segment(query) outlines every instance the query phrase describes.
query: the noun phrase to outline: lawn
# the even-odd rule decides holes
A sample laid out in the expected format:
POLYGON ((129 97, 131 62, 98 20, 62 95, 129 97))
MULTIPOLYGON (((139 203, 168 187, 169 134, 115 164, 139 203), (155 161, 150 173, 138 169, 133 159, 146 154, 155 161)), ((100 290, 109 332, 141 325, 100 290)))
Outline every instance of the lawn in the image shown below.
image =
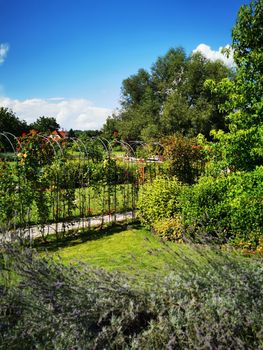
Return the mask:
POLYGON ((7 269, 0 274, 1 305, 6 312, 0 322, 4 325, 1 349, 34 349, 36 345, 40 348, 72 349, 77 347, 81 349, 167 349, 170 339, 175 339, 178 343, 168 348, 175 349, 219 348, 226 349, 259 349, 262 344, 262 299, 262 260, 249 259, 237 253, 217 250, 210 247, 186 244, 163 243, 155 236, 139 225, 124 224, 82 233, 74 237, 72 232, 69 236, 57 242, 53 236, 49 243, 34 242, 40 256, 32 255, 32 250, 16 251, 10 250, 5 259, 7 269))
POLYGON ((66 265, 71 263, 76 264, 80 262, 89 264, 93 266, 111 271, 127 272, 131 275, 140 275, 140 278, 145 278, 149 274, 159 273, 164 274, 168 273, 176 268, 182 270, 186 269, 189 264, 198 266, 209 263, 216 263, 223 258, 224 254, 230 254, 238 259, 246 258, 235 252, 226 252, 222 254, 216 249, 206 246, 202 246, 187 244, 180 244, 173 242, 163 242, 156 236, 146 229, 137 224, 129 225, 120 224, 113 227, 109 227, 102 230, 95 229, 89 232, 85 232, 76 237, 67 237, 58 243, 54 240, 47 244, 37 244, 37 248, 42 254, 45 250, 55 258, 59 257, 66 265))
POLYGON ((142 228, 135 228, 131 227, 126 230, 120 228, 97 234, 94 239, 83 236, 68 242, 65 246, 58 249, 54 254, 61 257, 62 261, 66 264, 79 261, 91 264, 97 267, 109 270, 131 271, 136 272, 138 271, 153 272, 163 269, 168 261, 168 252, 164 252, 164 245, 156 237, 152 236, 150 232, 142 228))

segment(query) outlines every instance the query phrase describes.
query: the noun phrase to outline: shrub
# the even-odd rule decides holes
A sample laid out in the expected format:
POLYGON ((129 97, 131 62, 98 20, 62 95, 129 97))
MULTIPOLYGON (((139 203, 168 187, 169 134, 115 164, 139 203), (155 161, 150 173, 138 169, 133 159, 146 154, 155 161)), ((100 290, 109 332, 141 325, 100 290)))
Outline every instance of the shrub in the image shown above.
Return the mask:
POLYGON ((150 274, 146 285, 142 280, 133 281, 124 275, 98 270, 85 265, 67 267, 50 259, 34 256, 30 250, 26 250, 22 253, 9 248, 0 261, 1 266, 0 281, 0 349, 95 349, 227 349, 231 350, 246 349, 261 349, 263 341, 263 271, 262 260, 258 261, 231 257, 219 252, 213 253, 213 260, 210 253, 202 254, 201 258, 206 260, 206 264, 198 264, 190 258, 171 254, 171 265, 166 276, 160 275, 154 279, 150 274), (6 269, 16 273, 17 279, 12 283, 3 283, 6 279, 6 269))
POLYGON ((52 163, 50 167, 45 170, 46 177, 51 185, 58 178, 58 184, 60 188, 78 188, 92 186, 101 183, 112 185, 127 183, 135 183, 136 181, 135 168, 129 165, 123 163, 117 162, 113 159, 106 159, 100 163, 95 163, 91 161, 83 160, 78 161, 76 160, 60 160, 52 163))
POLYGON ((159 221, 157 221, 153 224, 152 231, 162 239, 166 241, 175 241, 182 242, 184 229, 183 231, 182 221, 180 216, 175 216, 177 217, 165 218, 167 219, 162 219, 159 221))
POLYGON ((185 189, 180 199, 184 224, 202 226, 203 230, 211 234, 218 232, 224 233, 226 239, 230 239, 236 242, 249 242, 255 247, 259 242, 259 240, 263 233, 263 167, 259 167, 252 172, 242 173, 224 173, 220 176, 216 178, 210 177, 202 177, 196 185, 185 189))
POLYGON ((16 164, 0 161, 0 231, 4 232, 5 228, 9 229, 15 225, 20 219, 20 223, 25 222, 26 218, 26 208, 32 204, 33 199, 33 195, 30 186, 25 178, 19 173, 19 169, 16 162, 16 164))
POLYGON ((157 176, 152 182, 148 182, 143 185, 139 191, 138 206, 138 215, 142 223, 149 227, 150 227, 157 221, 161 219, 173 217, 177 213, 178 209, 178 202, 177 198, 181 190, 181 185, 176 178, 169 179, 165 177, 157 176))
POLYGON ((188 138, 178 134, 171 136, 167 137, 162 140, 162 144, 164 145, 164 155, 168 160, 168 173, 173 176, 176 176, 181 182, 191 184, 195 182, 202 172, 204 168, 205 157, 203 153, 202 148, 198 143, 197 138, 188 138))

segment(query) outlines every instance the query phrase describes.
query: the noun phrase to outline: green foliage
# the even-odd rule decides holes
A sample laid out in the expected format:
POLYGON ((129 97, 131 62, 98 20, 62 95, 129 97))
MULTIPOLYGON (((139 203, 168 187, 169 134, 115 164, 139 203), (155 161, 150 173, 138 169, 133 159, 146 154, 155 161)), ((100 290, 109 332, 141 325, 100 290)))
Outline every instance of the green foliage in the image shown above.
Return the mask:
POLYGON ((33 194, 29 183, 23 176, 20 172, 20 168, 17 162, 16 163, 12 163, 0 161, 0 228, 12 229, 16 222, 19 220, 21 225, 26 222, 27 212, 28 208, 32 205, 33 199, 33 194))
POLYGON ((135 104, 140 103, 140 102, 144 95, 149 85, 150 81, 150 74, 146 71, 144 69, 140 69, 136 75, 133 75, 123 81, 122 92, 124 99, 123 103, 130 104, 135 104))
POLYGON ((191 139, 183 136, 179 134, 163 138, 162 143, 164 147, 164 156, 168 161, 168 172, 170 176, 176 176, 181 182, 190 184, 195 182, 202 172, 204 168, 205 158, 203 153, 202 148, 198 143, 197 139, 193 138, 191 139))
POLYGON ((151 182, 147 182, 139 189, 138 208, 138 215, 142 223, 150 227, 157 221, 164 218, 169 218, 173 216, 177 213, 178 209, 178 200, 177 198, 181 190, 181 186, 177 179, 173 178, 169 179, 164 177, 159 176, 151 182))
MULTIPOLYGON (((52 163, 52 161, 56 156, 56 148, 57 144, 47 137, 39 135, 35 132, 31 132, 18 138, 19 145, 17 148, 17 154, 21 168, 24 170, 28 178, 34 177, 38 175, 38 171, 43 167, 52 163)), ((58 153, 60 150, 58 148, 58 153)))
POLYGON ((147 179, 156 176, 151 165, 135 164, 110 158, 107 152, 102 153, 99 141, 95 143, 95 152, 91 155, 92 145, 91 141, 87 146, 82 140, 74 140, 73 145, 82 147, 75 156, 70 143, 70 148, 63 141, 59 142, 48 136, 33 131, 30 133, 19 137, 17 151, 12 162, 0 161, 0 215, 0 224, 1 234, 10 233, 10 230, 19 230, 20 235, 26 235, 28 225, 38 225, 45 240, 47 231, 43 229, 45 225, 46 229, 50 223, 66 222, 61 230, 54 229, 63 235, 66 229, 70 227, 69 222, 79 220, 88 220, 89 216, 110 214, 131 210, 135 210, 139 183, 143 182, 147 179))
MULTIPOLYGON (((90 136, 93 135, 89 132, 84 132, 80 133, 77 139, 71 141, 71 150, 76 153, 72 158, 86 157, 94 162, 101 162, 108 154, 108 152, 106 152, 104 147, 101 141, 97 138, 98 136, 90 136)), ((94 135, 96 135, 96 131, 94 131, 94 135)))
POLYGON ((153 224, 152 229, 153 233, 159 237, 163 240, 168 241, 173 241, 182 242, 183 240, 183 234, 184 232, 181 218, 178 214, 176 217, 167 218, 157 221, 153 224))
POLYGON ((206 264, 201 265, 181 254, 175 254, 170 251, 170 260, 169 272, 165 277, 161 275, 157 278, 150 275, 146 284, 115 272, 111 273, 92 268, 87 265, 65 266, 48 258, 40 258, 27 249, 23 252, 8 248, 1 257, 0 281, 0 305, 1 309, 0 320, 0 349, 72 349, 76 348, 83 349, 179 349, 218 348, 234 350, 240 349, 260 349, 262 344, 263 304, 263 296, 262 292, 263 276, 262 261, 232 258, 217 252, 217 258, 211 259, 209 253, 201 255, 206 259, 206 264), (10 284, 7 278, 8 271, 16 274, 18 282, 10 284))
POLYGON ((45 169, 45 174, 50 184, 51 184, 56 177, 59 178, 59 184, 60 188, 78 188, 105 184, 114 185, 128 183, 135 183, 136 179, 136 166, 130 166, 124 163, 109 158, 104 160, 103 162, 95 163, 91 161, 83 160, 65 160, 58 162, 53 162, 49 167, 45 169))
POLYGON ((49 117, 41 116, 43 117, 39 117, 34 123, 33 122, 30 126, 31 129, 34 129, 40 132, 51 132, 60 128, 60 125, 55 121, 57 120, 53 117, 49 117))
POLYGON ((234 80, 230 81, 226 79, 218 84, 211 81, 207 83, 212 91, 219 96, 225 93, 228 97, 226 103, 221 105, 221 109, 228 113, 229 133, 215 133, 215 137, 219 140, 218 157, 229 167, 235 168, 237 170, 250 170, 263 163, 263 121, 262 117, 263 113, 263 47, 262 27, 263 17, 263 0, 257 0, 241 7, 238 16, 237 20, 232 32, 233 41, 232 48, 234 51, 234 58, 236 65, 236 75, 234 80))
POLYGON ((263 162, 263 122, 262 118, 263 96, 263 39, 262 34, 263 12, 263 0, 257 0, 241 7, 232 34, 233 41, 232 46, 236 68, 236 73, 233 80, 224 79, 218 83, 215 79, 206 81, 205 87, 209 90, 214 99, 218 99, 220 110, 227 114, 228 132, 220 130, 211 132, 216 142, 208 144, 201 135, 198 140, 202 145, 205 154, 208 161, 206 169, 208 176, 201 178, 197 184, 187 189, 181 197, 182 210, 184 222, 195 227, 197 231, 206 232, 207 236, 214 237, 219 235, 243 247, 253 248, 262 246, 263 209, 262 198, 263 190, 262 186, 263 178, 262 166, 263 162))
POLYGON ((220 128, 227 129, 224 119, 224 113, 221 113, 217 107, 218 103, 225 101, 224 95, 220 96, 214 95, 205 87, 204 83, 206 79, 213 79, 217 82, 226 77, 230 77, 234 74, 221 61, 213 62, 209 61, 199 53, 187 57, 182 48, 173 49, 172 47, 163 57, 159 57, 152 66, 150 73, 141 68, 138 73, 131 76, 123 81, 122 90, 122 106, 118 114, 113 115, 107 119, 107 121, 103 128, 103 133, 111 138, 114 130, 117 130, 124 140, 140 140, 149 141, 156 140, 165 135, 169 135, 178 132, 191 137, 195 136, 202 131, 208 138, 211 129, 216 129, 220 128))
POLYGON ((250 242, 251 246, 255 248, 259 244, 259 240, 263 233, 263 204, 262 200, 263 192, 263 168, 260 167, 251 172, 245 173, 223 173, 217 178, 207 176, 200 178, 199 182, 191 187, 185 189, 180 198, 180 200, 184 222, 189 225, 201 226, 201 232, 213 236, 214 235, 223 234, 224 238, 236 243, 245 242, 250 242))
MULTIPOLYGON (((0 133, 4 131, 12 134, 15 136, 19 136, 24 132, 28 131, 28 126, 26 122, 25 121, 21 121, 12 111, 6 108, 1 107, 0 110, 0 133)), ((13 152, 13 149, 10 143, 14 144, 14 149, 16 146, 16 141, 11 135, 7 135, 9 139, 10 137, 10 142, 3 136, 4 135, 0 135, 0 152, 3 151, 9 151, 13 152)))
POLYGON ((106 121, 101 130, 101 132, 104 138, 108 139, 106 140, 111 140, 116 138, 118 135, 117 124, 115 119, 116 117, 113 113, 113 115, 108 117, 106 120, 106 121))
POLYGON ((1 161, 0 162, 0 226, 7 225, 12 225, 12 221, 14 212, 14 210, 20 210, 18 203, 19 203, 18 196, 18 182, 14 175, 14 171, 10 165, 1 161))
POLYGON ((17 149, 17 153, 19 169, 19 176, 21 176, 21 182, 30 183, 30 189, 26 192, 30 192, 29 196, 34 199, 37 208, 38 216, 38 222, 42 224, 48 221, 49 215, 50 199, 46 191, 51 186, 45 174, 45 170, 52 162, 56 156, 56 152, 55 147, 56 143, 51 140, 36 133, 32 132, 19 138, 19 146, 17 149))

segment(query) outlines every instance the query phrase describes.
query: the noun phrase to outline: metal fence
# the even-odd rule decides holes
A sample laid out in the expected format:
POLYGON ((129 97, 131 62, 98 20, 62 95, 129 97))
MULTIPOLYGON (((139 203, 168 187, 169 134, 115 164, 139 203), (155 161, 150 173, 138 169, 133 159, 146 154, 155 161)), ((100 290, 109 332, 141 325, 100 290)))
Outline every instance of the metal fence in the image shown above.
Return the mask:
POLYGON ((3 146, 0 155, 0 239, 32 239, 39 236, 46 240, 48 235, 55 234, 58 239, 70 231, 83 230, 89 230, 93 225, 102 226, 106 223, 135 218, 138 193, 139 188, 147 179, 151 180, 162 171, 162 163, 159 156, 161 149, 160 145, 146 145, 138 142, 128 143, 118 140, 111 142, 100 137, 83 140, 74 138, 62 139, 37 133, 29 134, 19 138, 4 131, 0 136, 3 146), (149 154, 149 146, 152 150, 149 154))

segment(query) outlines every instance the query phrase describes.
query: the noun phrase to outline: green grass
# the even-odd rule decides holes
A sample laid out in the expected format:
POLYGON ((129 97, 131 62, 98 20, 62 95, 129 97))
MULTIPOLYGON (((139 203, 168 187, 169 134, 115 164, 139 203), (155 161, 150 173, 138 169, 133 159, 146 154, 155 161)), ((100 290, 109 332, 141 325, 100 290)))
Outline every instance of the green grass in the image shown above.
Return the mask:
MULTIPOLYGON (((167 349, 169 344, 171 349, 260 349, 262 344, 262 314, 263 309, 262 296, 262 263, 242 258, 231 254, 231 259, 226 258, 229 253, 211 250, 206 246, 195 246, 171 243, 164 245, 147 231, 138 225, 127 226, 123 224, 100 231, 87 232, 75 237, 67 237, 57 243, 54 239, 46 246, 49 255, 47 259, 40 259, 28 250, 8 250, 7 261, 8 275, 0 274, 1 305, 4 311, 2 319, 1 339, 3 343, 0 349, 47 349, 71 349, 75 348, 88 349, 167 349), (93 269, 85 264, 130 273, 122 274, 93 269), (84 264, 75 266, 64 266, 81 259, 84 264), (60 255, 62 263, 53 263, 52 258, 56 258, 60 255), (164 272, 174 272, 168 276, 163 276, 164 272), (11 276, 8 271, 15 271, 11 276)), ((38 244, 37 249, 43 250, 44 245, 38 244)))
POLYGON ((108 270, 133 271, 143 270, 153 272, 164 268, 167 256, 164 256, 161 252, 163 245, 145 229, 129 229, 122 231, 103 235, 92 240, 92 239, 82 243, 80 238, 70 242, 70 245, 59 249, 55 254, 55 256, 59 255, 66 264, 78 261, 88 263, 100 268, 104 268, 108 270))
MULTIPOLYGON (((125 229, 125 225, 119 225, 98 231, 85 232, 76 237, 67 237, 58 243, 54 240, 47 244, 38 245, 37 249, 41 251, 45 250, 55 258, 60 257, 63 263, 67 264, 80 262, 89 264, 98 268, 103 268, 110 271, 117 270, 121 272, 127 272, 132 275, 137 275, 141 278, 147 278, 147 274, 152 274, 159 273, 164 274, 177 268, 182 270, 191 264, 201 265, 212 261, 216 263, 217 259, 222 259, 222 255, 216 251, 207 246, 201 246, 186 244, 179 244, 172 242, 164 243, 157 237, 147 230, 138 225, 128 225, 125 229)), ((236 253, 229 253, 239 259, 243 257, 236 253)))

